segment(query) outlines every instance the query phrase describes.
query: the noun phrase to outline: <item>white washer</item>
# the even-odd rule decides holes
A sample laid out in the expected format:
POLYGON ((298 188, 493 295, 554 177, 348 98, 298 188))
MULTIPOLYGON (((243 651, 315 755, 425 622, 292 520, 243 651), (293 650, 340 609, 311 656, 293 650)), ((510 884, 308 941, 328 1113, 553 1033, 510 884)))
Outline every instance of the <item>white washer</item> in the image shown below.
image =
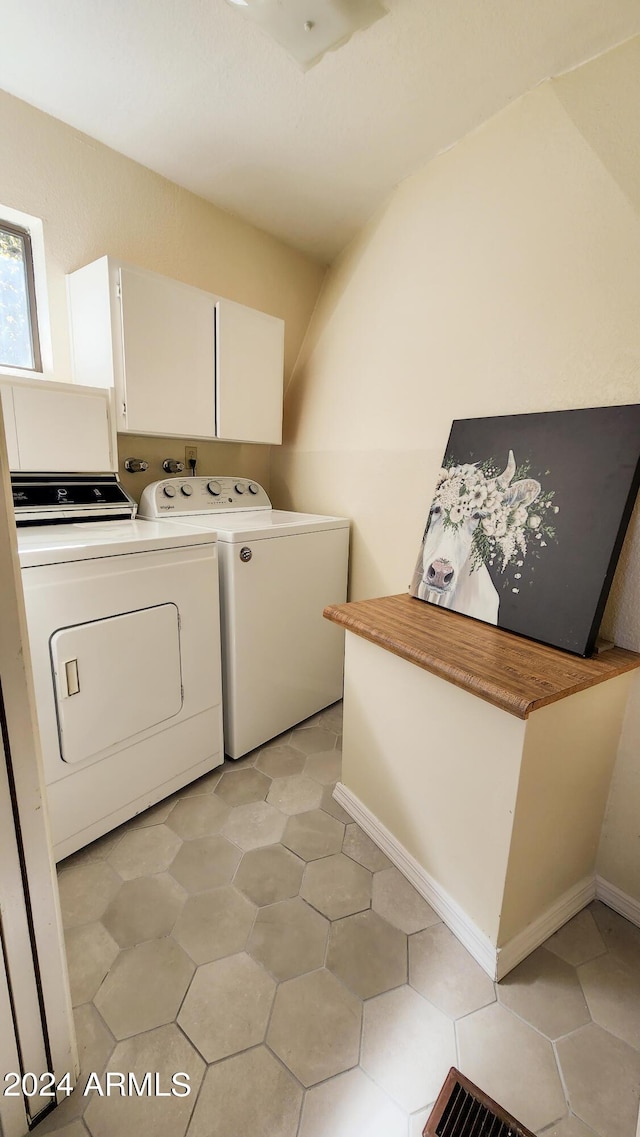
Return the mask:
POLYGON ((342 697, 344 640, 342 631, 322 618, 324 606, 346 600, 349 530, 348 519, 274 510, 264 489, 255 482, 233 477, 187 477, 161 480, 146 487, 142 495, 138 516, 154 519, 168 517, 178 525, 217 533, 220 573, 225 751, 236 759, 342 697))
POLYGON ((133 521, 134 505, 111 474, 101 478, 21 476, 12 477, 18 524, 18 541, 54 853, 57 861, 223 762, 217 551, 214 533, 189 531, 164 522, 133 521), (57 515, 62 523, 28 525, 37 518, 51 520, 57 515), (86 517, 83 522, 67 522, 73 515, 86 517), (95 505, 96 490, 106 506, 95 505))

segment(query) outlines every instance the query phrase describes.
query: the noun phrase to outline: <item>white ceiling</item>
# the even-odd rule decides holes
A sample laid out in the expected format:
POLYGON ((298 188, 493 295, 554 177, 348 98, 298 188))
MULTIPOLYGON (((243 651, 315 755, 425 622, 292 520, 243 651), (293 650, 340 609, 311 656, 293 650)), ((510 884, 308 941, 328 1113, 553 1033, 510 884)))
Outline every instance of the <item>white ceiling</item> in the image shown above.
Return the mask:
POLYGON ((246 21, 222 0, 22 0, 3 7, 0 87, 38 107, 321 260, 331 260, 403 178, 541 80, 580 64, 640 31, 640 2, 629 0, 383 0, 389 13, 306 73, 258 27, 246 21))

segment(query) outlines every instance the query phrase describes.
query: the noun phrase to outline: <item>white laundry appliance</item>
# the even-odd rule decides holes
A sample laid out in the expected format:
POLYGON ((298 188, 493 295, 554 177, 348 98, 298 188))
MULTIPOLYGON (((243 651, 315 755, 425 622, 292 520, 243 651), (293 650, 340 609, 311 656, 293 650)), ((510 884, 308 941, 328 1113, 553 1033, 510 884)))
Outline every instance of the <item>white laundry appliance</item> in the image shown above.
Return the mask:
POLYGON ((349 530, 348 519, 274 510, 265 489, 251 480, 228 476, 169 478, 146 486, 141 498, 138 516, 150 519, 170 518, 178 527, 218 534, 220 579, 225 753, 236 759, 342 697, 344 641, 342 632, 323 618, 323 607, 346 600, 349 530))
POLYGON ((38 474, 12 474, 20 559, 54 853, 58 861, 222 762, 223 758, 217 549, 215 533, 179 528, 166 522, 135 521, 136 504, 126 495, 114 473, 99 475, 38 474))

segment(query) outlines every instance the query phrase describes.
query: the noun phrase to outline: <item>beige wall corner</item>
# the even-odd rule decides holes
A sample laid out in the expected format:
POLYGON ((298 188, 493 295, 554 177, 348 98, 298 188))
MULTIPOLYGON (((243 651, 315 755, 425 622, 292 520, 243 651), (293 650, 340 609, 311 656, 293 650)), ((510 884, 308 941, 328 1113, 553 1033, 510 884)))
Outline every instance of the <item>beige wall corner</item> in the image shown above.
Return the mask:
POLYGON ((640 903, 640 675, 636 674, 633 680, 608 802, 597 861, 597 870, 600 877, 640 903))
POLYGON ((601 829, 632 675, 622 675, 534 712, 528 720, 507 872, 498 943, 503 946, 526 929, 580 881, 594 876, 601 829))
POLYGON ((636 111, 640 102, 640 37, 636 36, 619 46, 554 81, 553 90, 580 132, 625 194, 636 211, 640 216, 640 119, 636 111))

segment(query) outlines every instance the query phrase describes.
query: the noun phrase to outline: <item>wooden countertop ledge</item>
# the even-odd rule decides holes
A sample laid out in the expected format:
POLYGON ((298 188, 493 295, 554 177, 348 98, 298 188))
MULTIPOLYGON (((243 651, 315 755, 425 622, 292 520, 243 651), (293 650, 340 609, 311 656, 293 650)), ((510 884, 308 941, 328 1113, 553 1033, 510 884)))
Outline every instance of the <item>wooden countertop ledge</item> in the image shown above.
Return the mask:
POLYGON ((508 712, 525 720, 533 711, 587 688, 640 667, 640 654, 616 647, 590 659, 583 659, 402 594, 326 607, 324 614, 327 619, 508 712))

